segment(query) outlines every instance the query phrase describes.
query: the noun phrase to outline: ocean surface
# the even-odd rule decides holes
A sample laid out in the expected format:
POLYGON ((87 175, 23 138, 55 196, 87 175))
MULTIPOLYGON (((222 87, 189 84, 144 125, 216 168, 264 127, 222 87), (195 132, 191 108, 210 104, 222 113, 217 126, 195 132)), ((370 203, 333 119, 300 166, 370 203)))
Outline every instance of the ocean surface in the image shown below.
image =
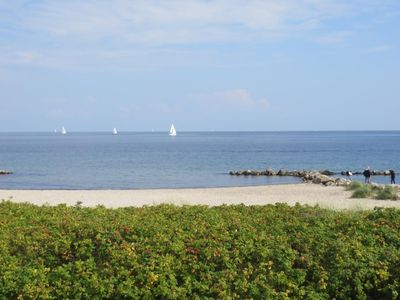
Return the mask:
MULTIPOLYGON (((12 170, 14 174, 0 177, 0 188, 5 189, 133 189, 156 188, 185 188, 243 186, 272 184, 295 183, 300 179, 289 177, 237 177, 228 175, 230 170, 249 169, 323 170, 327 169, 338 172, 347 170, 360 171, 369 166, 374 170, 394 169, 397 173, 400 169, 400 131, 359 131, 355 132, 178 132, 177 137, 170 137, 166 132, 144 133, 122 132, 114 136, 109 133, 70 133, 63 135, 52 133, 0 133, 0 169, 12 170)), ((373 182, 389 183, 391 178, 375 176, 373 182)), ((356 180, 361 178, 354 176, 356 180)))

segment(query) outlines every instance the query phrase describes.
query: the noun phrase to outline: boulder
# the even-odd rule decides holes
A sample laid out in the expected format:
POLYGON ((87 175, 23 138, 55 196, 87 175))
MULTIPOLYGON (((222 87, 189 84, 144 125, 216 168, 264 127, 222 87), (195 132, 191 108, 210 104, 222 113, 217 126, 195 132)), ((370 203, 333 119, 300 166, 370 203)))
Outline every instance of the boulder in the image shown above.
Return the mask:
POLYGON ((329 175, 327 176, 335 175, 335 172, 333 172, 328 170, 324 170, 319 172, 323 175, 329 175))
POLYGON ((245 170, 244 172, 243 170, 243 175, 247 176, 252 175, 252 171, 250 170, 245 170))
POLYGON ((343 178, 336 178, 335 181, 334 180, 336 186, 346 186, 350 184, 351 182, 351 180, 343 178))
POLYGON ((321 175, 317 177, 320 178, 322 184, 327 184, 325 183, 330 182, 334 180, 330 177, 326 175, 321 175))
POLYGON ((288 172, 285 170, 280 169, 277 173, 276 175, 279 176, 288 176, 288 172))
POLYGON ((265 171, 265 175, 268 176, 275 176, 276 174, 272 169, 268 169, 265 171))
POLYGON ((317 184, 321 184, 322 183, 321 178, 317 177, 315 177, 312 179, 312 183, 317 184))
POLYGON ((13 172, 12 171, 4 170, 0 170, 0 175, 4 175, 13 174, 13 172))
POLYGON ((334 186, 337 184, 333 181, 330 181, 325 184, 327 186, 334 186))

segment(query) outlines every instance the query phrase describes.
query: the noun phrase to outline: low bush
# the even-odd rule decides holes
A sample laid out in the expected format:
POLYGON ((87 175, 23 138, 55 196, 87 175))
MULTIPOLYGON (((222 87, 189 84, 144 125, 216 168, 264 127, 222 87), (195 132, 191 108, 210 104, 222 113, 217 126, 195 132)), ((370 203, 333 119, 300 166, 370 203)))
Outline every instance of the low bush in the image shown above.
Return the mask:
POLYGON ((351 198, 373 198, 381 200, 397 200, 398 198, 397 194, 398 192, 396 188, 388 185, 386 186, 373 185, 363 184, 354 180, 346 189, 353 191, 351 198))
POLYGON ((373 190, 371 186, 370 185, 366 185, 362 184, 361 185, 353 189, 352 198, 367 198, 372 196, 373 194, 373 190))
POLYGON ((299 205, 292 207, 283 204, 260 206, 222 206, 218 207, 192 206, 177 207, 168 205, 138 208, 107 209, 103 207, 87 208, 81 206, 71 207, 61 205, 54 207, 2 202, 0 206, 0 298, 5 299, 366 299, 398 299, 400 288, 400 211, 395 209, 376 209, 372 211, 340 212, 299 205))
POLYGON ((391 186, 385 186, 382 190, 378 191, 376 195, 376 199, 384 200, 386 199, 393 200, 397 200, 398 198, 397 194, 397 190, 395 187, 391 186))
POLYGON ((357 181, 353 181, 348 185, 346 186, 346 190, 355 190, 360 188, 364 185, 361 182, 357 181))

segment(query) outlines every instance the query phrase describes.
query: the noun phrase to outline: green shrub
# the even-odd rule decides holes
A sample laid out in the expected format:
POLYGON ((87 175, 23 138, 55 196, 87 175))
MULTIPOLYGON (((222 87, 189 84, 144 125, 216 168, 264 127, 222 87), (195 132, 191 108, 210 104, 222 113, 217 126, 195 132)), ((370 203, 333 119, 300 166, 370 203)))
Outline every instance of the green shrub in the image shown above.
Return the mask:
POLYGON ((177 207, 168 205, 138 208, 107 209, 103 207, 89 208, 81 206, 69 207, 61 205, 55 207, 1 202, 0 207, 0 299, 365 299, 398 299, 400 288, 400 209, 377 209, 373 211, 339 212, 298 205, 293 207, 283 204, 260 206, 222 206, 218 207, 190 206, 177 207))
POLYGON ((381 190, 377 192, 376 199, 384 200, 387 199, 393 200, 397 200, 397 190, 395 187, 386 185, 382 190, 381 190))
POLYGON ((367 198, 372 196, 373 192, 373 190, 371 186, 369 185, 363 185, 362 183, 362 185, 354 189, 351 197, 354 198, 367 198))
POLYGON ((363 184, 357 181, 354 181, 345 189, 353 191, 351 198, 373 198, 381 200, 385 200, 387 199, 394 200, 398 199, 397 193, 397 189, 392 186, 385 186, 375 185, 363 184))
POLYGON ((354 190, 358 189, 364 185, 361 182, 357 181, 352 181, 347 187, 346 185, 346 190, 354 190))

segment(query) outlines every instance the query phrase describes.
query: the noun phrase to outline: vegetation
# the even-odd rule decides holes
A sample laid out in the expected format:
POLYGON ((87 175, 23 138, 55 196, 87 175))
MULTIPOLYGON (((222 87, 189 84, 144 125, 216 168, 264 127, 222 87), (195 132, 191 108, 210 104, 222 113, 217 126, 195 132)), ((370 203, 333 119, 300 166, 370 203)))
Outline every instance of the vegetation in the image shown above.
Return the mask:
POLYGON ((298 205, 292 207, 282 204, 262 206, 222 206, 218 207, 190 206, 177 207, 168 205, 138 208, 107 209, 103 207, 92 208, 59 206, 54 207, 0 202, 0 299, 58 299, 62 298, 79 299, 289 299, 398 299, 400 287, 400 211, 395 209, 376 209, 372 211, 348 212, 339 212, 298 205))
POLYGON ((395 187, 387 185, 383 187, 381 186, 371 185, 367 184, 363 184, 357 181, 353 181, 346 189, 353 191, 352 198, 366 198, 370 197, 381 200, 398 200, 397 190, 395 187))
POLYGON ((374 191, 371 185, 361 185, 361 186, 353 190, 352 198, 366 198, 373 197, 374 193, 374 191))
POLYGON ((348 190, 355 190, 363 186, 363 184, 361 182, 357 181, 353 181, 345 188, 348 190))
POLYGON ((376 197, 376 199, 384 199, 397 200, 398 196, 397 195, 397 190, 395 187, 391 186, 385 186, 383 189, 378 191, 376 197))

